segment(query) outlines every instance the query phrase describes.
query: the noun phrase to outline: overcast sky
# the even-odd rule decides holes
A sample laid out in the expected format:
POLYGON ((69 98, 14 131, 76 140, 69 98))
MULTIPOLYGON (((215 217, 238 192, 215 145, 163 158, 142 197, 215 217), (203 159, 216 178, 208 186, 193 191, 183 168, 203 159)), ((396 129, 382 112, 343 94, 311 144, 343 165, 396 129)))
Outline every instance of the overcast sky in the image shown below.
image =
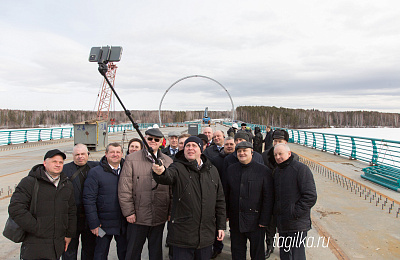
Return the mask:
MULTIPOLYGON (((400 2, 396 0, 337 0, 245 1, 241 0, 165 1, 104 1, 2 0, 0 14, 0 46, 1 50, 0 75, 0 108, 7 109, 51 110, 97 110, 97 98, 102 82, 102 77, 97 70, 97 64, 88 62, 90 47, 110 45, 123 47, 122 59, 119 63, 115 84, 117 92, 128 109, 157 110, 164 92, 175 82, 182 78, 193 75, 202 75, 215 79, 229 91, 235 106, 258 105, 322 110, 326 111, 369 110, 400 113, 400 2)), ((202 110, 207 106, 212 110, 230 110, 231 103, 227 94, 222 87, 213 81, 203 78, 188 78, 177 83, 167 94, 162 105, 162 110, 202 110)), ((117 102, 111 109, 122 110, 117 102)))

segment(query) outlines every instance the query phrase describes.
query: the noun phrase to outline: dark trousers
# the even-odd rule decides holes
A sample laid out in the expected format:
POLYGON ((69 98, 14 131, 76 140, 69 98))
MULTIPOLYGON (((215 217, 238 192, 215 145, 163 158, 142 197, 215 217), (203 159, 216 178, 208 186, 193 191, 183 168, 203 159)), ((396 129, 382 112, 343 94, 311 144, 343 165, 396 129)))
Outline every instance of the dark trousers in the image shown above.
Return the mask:
POLYGON ((247 238, 250 242, 250 255, 252 260, 258 259, 263 260, 265 259, 265 248, 264 244, 265 232, 265 228, 258 227, 255 231, 242 233, 238 230, 240 229, 235 227, 233 229, 231 225, 230 233, 231 243, 232 260, 246 260, 247 242, 247 238))
POLYGON ((96 244, 95 248, 94 259, 99 260, 107 260, 109 251, 110 244, 113 237, 115 238, 117 249, 117 255, 119 260, 125 260, 125 258, 127 247, 127 243, 126 236, 124 235, 106 235, 101 238, 102 237, 96 237, 96 244))
POLYGON ((141 255, 145 241, 148 240, 149 260, 163 260, 162 250, 162 246, 163 232, 165 224, 163 224, 156 226, 147 226, 128 223, 127 233, 128 245, 126 259, 129 260, 141 260, 141 255))
POLYGON ((93 260, 94 258, 94 254, 96 242, 96 236, 90 231, 89 227, 88 227, 80 231, 77 231, 76 237, 72 238, 67 250, 63 255, 62 258, 64 260, 77 260, 78 258, 79 235, 81 238, 82 243, 81 256, 80 260, 93 260))
POLYGON ((268 251, 269 250, 273 250, 274 247, 273 246, 274 239, 276 232, 276 220, 272 215, 271 220, 267 228, 266 229, 266 239, 265 239, 268 251))
POLYGON ((286 233, 279 233, 279 243, 281 243, 282 244, 280 248, 280 259, 283 260, 304 260, 306 259, 305 248, 305 244, 306 240, 305 239, 307 235, 307 232, 290 232, 286 233))
POLYGON ((200 249, 190 248, 184 248, 173 246, 173 260, 208 260, 211 258, 212 254, 212 246, 205 247, 200 249))

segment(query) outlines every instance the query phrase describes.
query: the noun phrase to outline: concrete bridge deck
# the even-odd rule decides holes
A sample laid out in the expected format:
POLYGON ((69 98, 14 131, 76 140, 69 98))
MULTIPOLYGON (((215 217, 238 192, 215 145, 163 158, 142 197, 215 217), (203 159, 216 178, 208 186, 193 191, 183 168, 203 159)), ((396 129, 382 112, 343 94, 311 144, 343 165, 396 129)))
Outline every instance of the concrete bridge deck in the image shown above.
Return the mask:
MULTIPOLYGON (((318 201, 312 212, 313 229, 308 233, 308 246, 306 250, 308 259, 400 259, 400 229, 399 220, 396 216, 399 211, 400 194, 360 178, 362 168, 368 166, 363 163, 291 143, 292 150, 301 156, 305 163, 309 164, 313 170, 318 194, 318 201), (345 176, 346 183, 338 180, 341 175, 345 176), (387 213, 391 207, 391 214, 387 213)), ((66 163, 72 161, 72 151, 73 143, 72 139, 59 140, 0 147, 0 200, 0 225, 2 229, 8 216, 7 209, 9 202, 8 190, 13 189, 20 179, 27 175, 32 166, 42 162, 44 154, 48 150, 57 148, 67 153, 66 163)), ((18 259, 20 244, 15 244, 0 235, 0 259, 18 259)), ((223 252, 217 259, 231 259, 229 232, 227 229, 224 241, 225 246, 223 252)), ((109 142, 120 142, 124 139, 122 133, 109 134, 109 142)), ((105 152, 91 152, 90 160, 99 160, 105 152)), ((170 131, 177 131, 185 132, 188 128, 164 128, 162 133, 166 134, 170 131)), ((115 246, 111 245, 109 259, 117 259, 116 255, 115 246)), ((138 135, 134 132, 128 132, 125 141, 138 135)), ((279 259, 278 248, 269 259, 279 259)), ((148 259, 146 244, 141 259, 148 259)), ((228 129, 219 125, 212 128, 226 130, 228 129)), ((164 259, 167 259, 167 250, 164 250, 164 259)))

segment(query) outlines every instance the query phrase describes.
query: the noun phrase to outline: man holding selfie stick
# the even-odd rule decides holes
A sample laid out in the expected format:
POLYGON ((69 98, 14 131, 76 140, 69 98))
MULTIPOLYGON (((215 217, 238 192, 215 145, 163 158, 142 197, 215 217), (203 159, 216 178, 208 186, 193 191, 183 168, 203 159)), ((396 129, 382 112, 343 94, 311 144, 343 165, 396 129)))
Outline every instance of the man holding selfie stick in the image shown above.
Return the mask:
POLYGON ((124 162, 122 146, 118 143, 110 143, 106 149, 105 155, 100 161, 99 165, 89 170, 87 178, 84 184, 83 195, 83 202, 88 223, 92 233, 97 236, 94 255, 94 259, 107 260, 110 243, 113 237, 116 241, 118 259, 121 260, 125 259, 127 246, 126 235, 126 221, 122 214, 118 199, 118 185, 119 177, 124 162))
MULTIPOLYGON (((153 178, 152 173, 152 166, 155 161, 151 155, 147 148, 142 150, 128 155, 126 159, 119 183, 118 194, 122 212, 128 222, 127 233, 128 244, 127 249, 126 259, 135 260, 140 260, 143 247, 147 239, 148 243, 149 255, 149 260, 159 260, 163 259, 162 250, 162 244, 163 232, 165 224, 168 219, 170 208, 170 200, 171 196, 170 187, 166 185, 158 185, 153 178)), ((162 143, 163 133, 157 128, 152 128, 145 131, 145 139, 152 151, 153 155, 167 167, 172 163, 172 159, 167 155, 161 152, 159 148, 162 143)))

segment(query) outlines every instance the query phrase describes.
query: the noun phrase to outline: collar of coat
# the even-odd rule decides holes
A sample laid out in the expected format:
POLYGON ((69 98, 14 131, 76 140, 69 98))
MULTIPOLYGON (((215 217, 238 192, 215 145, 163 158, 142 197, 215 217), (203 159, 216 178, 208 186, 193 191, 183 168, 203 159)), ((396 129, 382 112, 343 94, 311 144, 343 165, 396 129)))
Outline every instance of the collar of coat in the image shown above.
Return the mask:
POLYGON ((282 169, 283 168, 287 167, 293 160, 294 156, 293 155, 293 153, 288 159, 280 164, 278 164, 278 167, 282 169))

